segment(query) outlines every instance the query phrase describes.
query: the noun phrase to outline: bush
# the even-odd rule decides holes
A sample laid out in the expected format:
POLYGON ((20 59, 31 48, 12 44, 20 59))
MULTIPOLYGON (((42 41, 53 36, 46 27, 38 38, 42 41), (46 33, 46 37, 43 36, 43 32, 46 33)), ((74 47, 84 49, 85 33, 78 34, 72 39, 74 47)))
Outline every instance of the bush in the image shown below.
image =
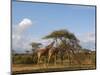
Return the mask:
POLYGON ((16 55, 18 56, 13 56, 13 58, 12 62, 15 64, 32 64, 33 62, 32 58, 33 60, 32 56, 26 55, 16 55))

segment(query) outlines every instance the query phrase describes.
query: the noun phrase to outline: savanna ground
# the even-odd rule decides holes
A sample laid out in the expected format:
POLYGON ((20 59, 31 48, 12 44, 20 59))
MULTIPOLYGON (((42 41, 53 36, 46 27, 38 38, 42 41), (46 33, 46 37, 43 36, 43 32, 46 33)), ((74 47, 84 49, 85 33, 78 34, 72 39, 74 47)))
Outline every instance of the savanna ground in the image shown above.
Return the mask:
POLYGON ((17 74, 26 73, 24 74, 29 73, 34 73, 49 72, 62 71, 66 71, 81 70, 91 70, 96 69, 96 65, 95 52, 91 52, 91 54, 86 55, 83 53, 78 54, 78 57, 76 58, 78 59, 72 58, 71 60, 71 64, 70 61, 67 57, 66 54, 63 60, 63 63, 61 63, 61 61, 58 57, 55 65, 54 60, 53 60, 48 64, 47 65, 46 60, 42 59, 46 57, 44 57, 42 58, 41 63, 37 64, 36 60, 34 59, 33 58, 31 54, 20 54, 12 55, 12 60, 13 58, 12 62, 13 60, 12 67, 12 72, 13 74, 17 74), (78 62, 77 64, 77 59, 79 60, 81 61, 80 65, 78 62))

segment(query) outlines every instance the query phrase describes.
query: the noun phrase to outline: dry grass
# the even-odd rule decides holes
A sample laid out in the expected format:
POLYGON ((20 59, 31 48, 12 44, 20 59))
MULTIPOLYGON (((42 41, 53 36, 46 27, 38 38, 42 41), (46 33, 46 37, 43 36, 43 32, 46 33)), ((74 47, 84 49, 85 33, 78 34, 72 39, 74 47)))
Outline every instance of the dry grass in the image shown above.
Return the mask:
MULTIPOLYGON (((25 64, 19 64, 13 63, 12 66, 12 73, 15 74, 19 74, 26 73, 24 74, 29 73, 37 73, 48 72, 63 71, 71 71, 76 70, 74 71, 79 70, 89 70, 93 69, 91 70, 96 69, 96 65, 95 54, 91 54, 91 57, 86 56, 81 54, 77 55, 80 57, 74 58, 73 57, 71 62, 73 63, 70 64, 68 59, 64 59, 63 63, 62 65, 60 61, 62 60, 58 59, 57 62, 57 64, 52 63, 48 64, 45 63, 44 65, 43 61, 41 64, 29 64, 25 63, 27 64, 23 63, 25 64), (80 64, 75 60, 78 59, 81 61, 81 64, 80 64)), ((25 56, 24 59, 25 61, 25 56)), ((21 58, 20 60, 22 60, 21 58)))
POLYGON ((46 72, 59 71, 65 71, 78 70, 84 70, 95 69, 96 68, 94 64, 87 64, 89 65, 83 64, 79 65, 75 64, 77 65, 73 64, 69 65, 63 64, 64 65, 60 64, 55 64, 57 65, 51 64, 47 65, 43 64, 33 65, 35 64, 26 65, 24 64, 25 65, 21 64, 17 65, 19 64, 15 65, 16 64, 12 65, 12 72, 17 74, 22 73, 33 73, 42 72, 46 72))

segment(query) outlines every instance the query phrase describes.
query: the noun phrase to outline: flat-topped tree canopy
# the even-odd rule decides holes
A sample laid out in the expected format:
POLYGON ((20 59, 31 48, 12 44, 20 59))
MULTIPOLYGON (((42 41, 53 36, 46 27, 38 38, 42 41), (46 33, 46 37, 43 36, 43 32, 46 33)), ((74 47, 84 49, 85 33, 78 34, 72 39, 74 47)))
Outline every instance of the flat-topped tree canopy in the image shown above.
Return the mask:
POLYGON ((39 46, 43 45, 41 43, 33 42, 30 44, 32 47, 33 48, 39 48, 39 46))
POLYGON ((44 39, 57 38, 68 37, 69 33, 69 31, 64 29, 60 30, 56 30, 51 33, 48 35, 44 37, 44 39))
POLYGON ((62 30, 56 30, 51 33, 43 38, 43 39, 56 38, 66 38, 75 40, 79 41, 76 36, 72 33, 65 29, 60 29, 62 30))
POLYGON ((62 29, 60 30, 56 30, 51 33, 43 38, 44 39, 55 39, 55 40, 59 39, 63 41, 64 43, 66 39, 70 40, 70 42, 72 42, 73 44, 73 42, 77 44, 79 43, 79 39, 73 34, 75 33, 72 33, 66 29, 62 29))

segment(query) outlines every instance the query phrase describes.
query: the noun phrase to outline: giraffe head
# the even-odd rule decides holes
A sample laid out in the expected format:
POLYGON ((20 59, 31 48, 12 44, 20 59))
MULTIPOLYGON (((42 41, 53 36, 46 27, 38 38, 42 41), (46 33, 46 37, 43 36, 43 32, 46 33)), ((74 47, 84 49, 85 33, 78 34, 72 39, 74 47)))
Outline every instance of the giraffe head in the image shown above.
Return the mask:
POLYGON ((46 49, 51 49, 53 46, 55 42, 54 40, 52 43, 47 46, 46 45, 46 49))

